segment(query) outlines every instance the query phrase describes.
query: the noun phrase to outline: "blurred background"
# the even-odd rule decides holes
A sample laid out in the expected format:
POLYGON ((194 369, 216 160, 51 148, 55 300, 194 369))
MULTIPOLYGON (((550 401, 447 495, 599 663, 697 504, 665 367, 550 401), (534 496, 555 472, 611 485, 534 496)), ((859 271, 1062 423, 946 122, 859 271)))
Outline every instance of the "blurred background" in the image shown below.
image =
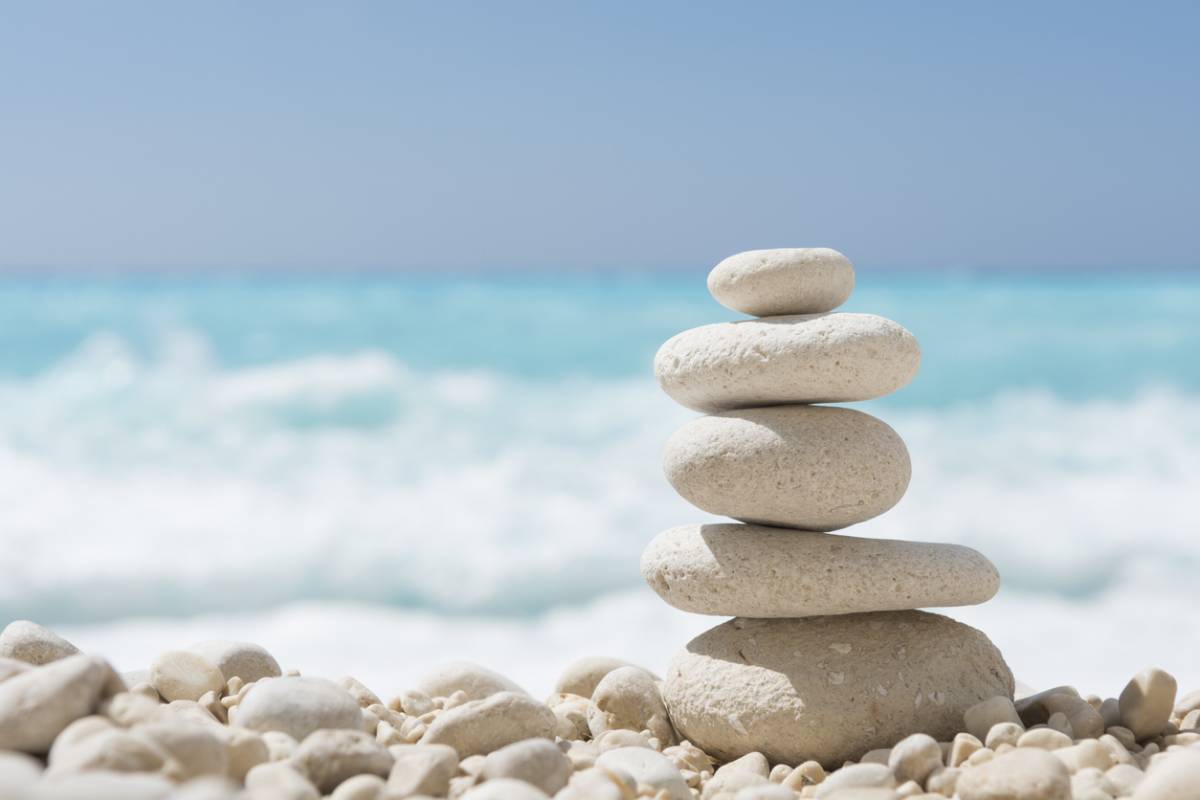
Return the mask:
POLYGON ((707 296, 705 274, 719 259, 745 248, 835 246, 857 263, 858 287, 845 309, 891 316, 917 334, 924 352, 921 375, 901 393, 860 406, 897 428, 912 452, 913 484, 897 508, 849 533, 970 544, 998 564, 1005 587, 990 604, 947 612, 988 632, 1024 683, 1115 694, 1135 670, 1153 663, 1200 687, 1200 238, 1200 58, 1192 40, 1200 15, 1194 3, 920 4, 694 3, 176 4, 0 4, 0 484, 0 622, 31 617, 130 670, 196 638, 249 638, 306 673, 353 674, 380 691, 396 690, 439 660, 469 657, 543 692, 576 655, 619 655, 659 671, 688 638, 717 622, 669 609, 639 579, 640 549, 663 528, 709 518, 674 495, 658 463, 667 436, 692 415, 657 390, 649 366, 657 346, 683 328, 735 317, 707 296))

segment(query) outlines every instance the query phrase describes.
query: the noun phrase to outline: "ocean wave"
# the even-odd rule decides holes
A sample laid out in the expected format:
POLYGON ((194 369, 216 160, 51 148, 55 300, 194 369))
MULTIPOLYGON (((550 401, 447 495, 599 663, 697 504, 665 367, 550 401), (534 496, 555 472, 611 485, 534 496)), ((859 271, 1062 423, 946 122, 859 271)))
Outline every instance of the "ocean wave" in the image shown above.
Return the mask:
MULTIPOLYGON (((56 622, 105 620, 146 613, 244 612, 300 601, 349 601, 462 615, 482 612, 526 616, 639 587, 638 557, 644 544, 665 526, 711 519, 678 499, 660 473, 660 450, 669 433, 692 415, 664 398, 650 378, 520 376, 479 369, 416 369, 382 349, 230 367, 216 358, 203 335, 184 329, 163 337, 158 355, 147 356, 118 335, 98 333, 48 370, 0 381, 0 500, 5 506, 0 615, 56 622)), ((1200 556, 1193 502, 1200 494, 1200 396, 1168 386, 1141 389, 1128 399, 1074 400, 1038 388, 933 407, 866 404, 903 434, 912 454, 914 477, 908 494, 892 512, 853 529, 856 534, 964 543, 979 548, 997 563, 1009 591, 1086 600, 1151 572, 1161 584, 1190 587, 1200 556)))

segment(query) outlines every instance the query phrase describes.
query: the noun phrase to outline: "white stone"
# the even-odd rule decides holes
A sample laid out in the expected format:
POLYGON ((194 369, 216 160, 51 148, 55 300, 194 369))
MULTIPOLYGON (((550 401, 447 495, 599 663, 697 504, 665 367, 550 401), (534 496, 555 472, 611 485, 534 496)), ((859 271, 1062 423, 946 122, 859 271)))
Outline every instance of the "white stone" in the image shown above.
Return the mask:
POLYGON ((571 694, 590 698, 601 679, 610 672, 621 667, 635 666, 620 659, 603 656, 587 656, 572 662, 559 677, 554 690, 556 694, 571 694))
POLYGON ((891 508, 901 499, 909 483, 911 467, 905 444, 891 427, 871 416, 848 408, 797 406, 784 406, 736 411, 698 418, 684 425, 668 440, 663 457, 666 476, 681 497, 705 511, 759 524, 827 531, 865 521, 891 508))
POLYGON ((389 752, 394 758, 394 764, 387 780, 387 786, 390 793, 402 798, 417 795, 443 796, 448 792, 451 780, 458 770, 459 758, 455 750, 447 745, 435 744, 417 744, 413 745, 397 745, 389 748, 389 752))
POLYGON ((274 657, 264 648, 256 644, 245 642, 218 640, 200 642, 189 646, 188 650, 201 656, 219 669, 226 681, 236 676, 246 683, 251 683, 266 677, 277 677, 281 675, 280 666, 274 657))
POLYGON ((307 778, 287 762, 268 762, 254 767, 246 776, 245 785, 255 800, 260 796, 269 800, 319 800, 320 794, 307 778))
POLYGON ((1002 722, 1011 722, 1023 726, 1012 699, 1006 696, 996 696, 983 701, 967 709, 964 713, 964 723, 967 732, 981 741, 985 740, 993 725, 1002 722))
POLYGON ((838 313, 711 324, 687 330, 669 339, 657 352, 654 365, 656 378, 663 391, 681 405, 705 413, 775 405, 864 401, 886 395, 906 386, 915 377, 920 365, 920 347, 912 334, 895 322, 874 315, 838 313))
POLYGON ((1063 763, 1050 752, 1032 748, 1017 748, 993 758, 986 763, 964 770, 958 778, 956 785, 957 797, 962 800, 1071 800, 1071 782, 1069 773, 1063 763))
POLYGON ((169 753, 155 743, 124 729, 111 727, 75 740, 66 746, 55 746, 48 764, 48 772, 56 774, 75 772, 97 771, 165 773, 170 757, 169 753))
POLYGON ((30 794, 20 800, 163 800, 171 794, 175 786, 168 779, 156 775, 98 771, 71 773, 49 776, 30 789, 30 794))
POLYGON ((55 737, 73 721, 93 713, 101 701, 124 688, 118 676, 104 660, 78 653, 28 670, 0 683, 0 750, 14 750, 34 754, 46 753, 55 737))
POLYGON ((523 781, 507 778, 501 778, 475 786, 462 795, 462 800, 548 800, 548 795, 536 787, 523 781))
POLYGON ((448 697, 458 691, 464 692, 467 700, 480 700, 500 692, 525 692, 522 688, 504 676, 472 662, 458 661, 441 664, 418 681, 415 688, 430 697, 448 697))
POLYGON ((829 247, 754 250, 738 253, 723 260, 712 269, 707 278, 708 288, 714 299, 729 309, 756 316, 817 313, 832 310, 845 302, 854 288, 855 278, 853 265, 843 254, 829 247))
POLYGON ((949 739, 959 730, 964 710, 988 697, 1012 692, 1012 677, 999 652, 981 632, 941 616, 918 611, 906 611, 790 619, 756 620, 737 618, 716 627, 696 638, 672 661, 663 685, 663 696, 679 735, 717 758, 728 760, 756 750, 772 761, 793 764, 812 759, 832 767, 854 758, 867 749, 887 746, 913 732, 925 732, 939 739, 949 739), (850 651, 832 648, 831 644, 851 643, 850 651))
POLYGON ((361 730, 362 714, 357 702, 347 691, 327 680, 317 678, 296 676, 259 680, 247 693, 236 708, 232 723, 260 732, 281 731, 301 742, 313 731, 324 728, 361 730))
POLYGON ((477 754, 485 754, 522 739, 553 737, 557 726, 557 720, 549 708, 533 699, 523 692, 502 691, 442 712, 431 723, 420 741, 424 744, 447 744, 454 748, 462 759, 477 754))
POLYGON ((896 777, 898 782, 914 781, 923 784, 928 776, 937 768, 943 766, 942 753, 937 741, 927 734, 917 733, 905 737, 892 748, 888 761, 888 766, 896 777))
POLYGON ((644 748, 628 747, 610 750, 601 754, 596 761, 596 767, 602 769, 616 768, 631 775, 637 783, 640 791, 645 786, 652 796, 658 797, 659 792, 665 793, 667 800, 691 800, 692 796, 680 772, 670 760, 660 753, 644 748))
POLYGON ((28 620, 17 620, 8 624, 0 634, 0 657, 9 658, 35 665, 43 665, 79 653, 77 647, 48 629, 28 620))
POLYGON ((746 524, 692 524, 673 528, 657 536, 641 555, 641 573, 648 584, 669 604, 687 612, 756 618, 792 617, 979 604, 991 598, 1000 586, 996 568, 975 550, 959 545, 873 539, 746 524))
POLYGON ((1139 740, 1160 734, 1169 720, 1175 701, 1177 686, 1175 678, 1161 669, 1148 668, 1134 676, 1120 694, 1119 705, 1122 726, 1131 730, 1139 740))
POLYGON ((861 763, 839 769, 831 774, 821 783, 817 785, 815 796, 819 798, 825 798, 847 789, 856 788, 895 788, 896 780, 892 772, 885 764, 861 763))
POLYGON ((544 792, 551 795, 565 787, 572 771, 571 762, 553 741, 546 739, 528 739, 505 746, 487 755, 481 773, 482 780, 489 781, 501 778, 518 779, 535 786, 544 792))
POLYGON ((187 651, 170 651, 160 655, 151 666, 151 681, 158 693, 167 701, 182 700, 197 700, 208 691, 220 692, 225 684, 225 678, 216 666, 200 655, 187 651))
POLYGON ((361 774, 348 779, 339 785, 330 796, 330 800, 381 800, 385 794, 386 781, 378 776, 369 774, 361 774))
POLYGON ((0 751, 0 797, 8 797, 17 798, 25 796, 27 789, 41 777, 43 769, 42 764, 39 760, 23 753, 0 751))
POLYGON ((183 780, 206 775, 225 775, 229 770, 229 754, 224 735, 224 729, 219 726, 207 725, 198 723, 173 721, 169 722, 143 723, 135 726, 130 730, 133 734, 166 752, 171 758, 177 768, 172 777, 183 780))
POLYGON ((368 773, 383 777, 388 775, 394 764, 394 757, 367 732, 344 729, 322 729, 313 731, 300 743, 290 760, 291 765, 323 793, 329 793, 345 780, 356 775, 368 773))
POLYGON ((1144 777, 1137 785, 1133 795, 1134 800, 1195 800, 1200 794, 1200 750, 1186 748, 1181 750, 1165 753, 1161 759, 1156 759, 1147 770, 1144 777))
POLYGON ((611 671, 599 682, 592 696, 588 714, 589 729, 594 738, 608 731, 621 729, 635 731, 648 730, 664 747, 675 743, 675 736, 654 675, 639 667, 625 666, 611 671))

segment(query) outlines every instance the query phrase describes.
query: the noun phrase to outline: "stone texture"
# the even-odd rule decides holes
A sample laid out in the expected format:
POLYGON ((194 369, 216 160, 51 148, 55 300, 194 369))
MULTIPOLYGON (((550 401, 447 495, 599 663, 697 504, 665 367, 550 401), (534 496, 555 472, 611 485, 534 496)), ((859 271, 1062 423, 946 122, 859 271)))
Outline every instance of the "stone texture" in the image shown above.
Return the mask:
POLYGON ((903 441, 888 425, 869 415, 847 408, 785 406, 737 411, 698 418, 684 425, 667 441, 663 466, 670 482, 683 498, 705 511, 759 524, 827 531, 862 522, 888 510, 899 501, 908 486, 911 466, 903 441))
POLYGON ((383 777, 389 774, 394 764, 394 757, 367 732, 353 730, 324 729, 311 732, 299 745, 290 760, 291 765, 307 778, 321 793, 329 793, 344 781, 353 776, 366 773, 383 777))
POLYGON ((691 800, 692 796, 678 769, 667 757, 653 750, 639 747, 621 747, 603 753, 596 759, 596 767, 600 769, 615 769, 629 774, 636 782, 640 791, 643 787, 647 787, 649 795, 656 798, 663 797, 667 800, 691 800))
POLYGON ((215 640, 196 643, 188 647, 188 651, 198 654, 218 668, 226 680, 237 677, 247 684, 265 677, 277 677, 281 675, 280 666, 274 657, 264 648, 256 644, 246 642, 215 640))
POLYGON ((885 747, 917 731, 948 741, 959 729, 965 709, 995 695, 1012 695, 1013 679, 999 652, 981 632, 941 616, 916 610, 866 614, 767 620, 734 619, 698 636, 672 662, 663 685, 663 695, 679 735, 724 761, 758 750, 773 762, 798 763, 811 759, 833 767, 872 748, 885 747))
POLYGON ((94 713, 101 701, 123 689, 120 679, 104 659, 78 653, 26 671, 0 683, 0 750, 14 750, 34 754, 46 753, 57 735, 74 721, 94 713))
POLYGON ((327 680, 308 677, 281 677, 261 681, 255 684, 236 707, 233 724, 261 732, 280 731, 301 742, 313 731, 324 728, 361 730, 362 724, 362 713, 356 701, 347 691, 327 680))
POLYGON ((590 698, 597 685, 604 676, 617 668, 634 665, 620 659, 604 656, 587 656, 572 662, 559 677, 554 690, 556 694, 571 694, 590 698))
POLYGON ((486 699, 471 701, 442 712, 431 723, 420 741, 424 744, 447 744, 454 748, 461 759, 476 754, 485 754, 522 739, 554 737, 558 721, 548 707, 534 700, 523 692, 504 691, 489 695, 486 699))
POLYGON ((417 681, 415 689, 430 697, 448 697, 458 691, 463 691, 468 700, 480 700, 499 692, 525 692, 522 688, 501 674, 471 662, 460 661, 441 664, 417 681))
POLYGON ((35 665, 42 665, 79 653, 77 647, 48 629, 28 620, 15 620, 7 625, 0 634, 0 657, 9 658, 35 665))
POLYGON ((966 770, 959 776, 956 786, 957 797, 963 800, 1072 800, 1070 775, 1062 762, 1051 753, 1040 749, 1019 748, 997 756, 987 763, 966 770))
POLYGON ((838 251, 828 248, 780 248, 748 251, 736 254, 721 261, 709 273, 707 281, 708 288, 714 299, 729 309, 756 316, 771 316, 785 314, 808 314, 832 310, 846 301, 854 288, 855 278, 853 266, 849 259, 838 251))
POLYGON ((706 413, 752 407, 802 403, 852 402, 881 397, 906 386, 915 376, 920 366, 920 349, 915 337, 898 323, 872 314, 839 313, 771 318, 711 324, 683 331, 662 344, 655 357, 654 368, 658 384, 673 400, 689 408, 706 413))
POLYGON ((669 604, 686 612, 759 618, 791 617, 978 604, 992 597, 999 588, 999 576, 993 565, 977 551, 958 545, 870 539, 753 525, 729 524, 682 525, 660 534, 643 553, 640 566, 646 582, 669 604))

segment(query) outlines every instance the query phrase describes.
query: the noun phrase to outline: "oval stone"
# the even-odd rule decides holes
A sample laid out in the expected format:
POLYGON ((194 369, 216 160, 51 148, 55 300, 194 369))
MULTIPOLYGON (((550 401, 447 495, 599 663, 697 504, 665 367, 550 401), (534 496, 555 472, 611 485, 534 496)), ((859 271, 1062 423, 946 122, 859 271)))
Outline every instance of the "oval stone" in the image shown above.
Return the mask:
POLYGON ((681 526, 665 531, 653 540, 642 555, 641 570, 646 581, 669 605, 693 613, 763 618, 796 617, 980 604, 992 597, 999 588, 999 576, 993 565, 977 551, 960 545, 873 539, 742 524, 701 524, 681 526))
POLYGON ((756 316, 817 313, 832 310, 846 301, 854 288, 855 275, 852 263, 841 252, 828 248, 784 248, 746 251, 726 258, 714 267, 707 279, 708 290, 718 302, 729 309, 756 316))
POLYGON ((834 313, 710 324, 687 330, 666 341, 656 354, 654 365, 657 382, 670 397, 686 407, 706 413, 741 408, 786 404, 861 401, 883 396, 907 385, 917 373, 920 362, 920 348, 914 336, 898 323, 872 314, 834 313))
POLYGON ((981 632, 942 616, 920 611, 894 611, 794 619, 733 619, 700 635, 672 660, 664 682, 663 695, 679 735, 720 760, 730 760, 758 750, 773 763, 797 764, 812 759, 832 768, 875 748, 884 748, 915 732, 924 732, 939 740, 950 740, 961 727, 964 711, 982 700, 999 695, 1012 696, 1013 678, 999 651, 981 632))
POLYGON ((667 442, 663 463, 667 478, 682 497, 704 511, 749 522, 810 530, 834 530, 872 518, 894 506, 904 494, 912 472, 904 442, 891 427, 870 415, 844 407, 779 406, 730 412, 698 418, 684 425, 667 442))

